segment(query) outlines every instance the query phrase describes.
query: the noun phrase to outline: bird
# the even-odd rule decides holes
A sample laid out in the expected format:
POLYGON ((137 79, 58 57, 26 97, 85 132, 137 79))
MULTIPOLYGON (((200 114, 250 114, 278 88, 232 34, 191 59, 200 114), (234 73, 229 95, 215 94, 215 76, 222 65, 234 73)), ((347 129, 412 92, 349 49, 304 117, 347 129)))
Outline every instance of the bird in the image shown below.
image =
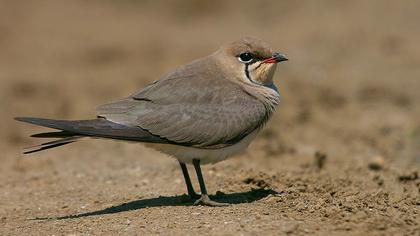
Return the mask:
POLYGON ((271 117, 280 101, 280 96, 273 79, 278 63, 289 60, 285 55, 272 49, 269 44, 260 39, 248 36, 223 45, 213 53, 179 67, 135 93, 125 98, 98 106, 96 118, 84 120, 62 120, 27 117, 15 117, 17 121, 29 123, 34 125, 56 129, 56 131, 33 134, 31 137, 42 138, 57 138, 53 141, 43 143, 24 152, 28 154, 72 143, 85 137, 110 139, 144 143, 146 147, 152 148, 177 159, 183 174, 189 198, 193 201, 193 205, 224 206, 229 204, 210 200, 201 170, 201 165, 217 163, 239 153, 243 152, 271 117), (186 164, 194 166, 199 184, 200 194, 195 193, 186 164))

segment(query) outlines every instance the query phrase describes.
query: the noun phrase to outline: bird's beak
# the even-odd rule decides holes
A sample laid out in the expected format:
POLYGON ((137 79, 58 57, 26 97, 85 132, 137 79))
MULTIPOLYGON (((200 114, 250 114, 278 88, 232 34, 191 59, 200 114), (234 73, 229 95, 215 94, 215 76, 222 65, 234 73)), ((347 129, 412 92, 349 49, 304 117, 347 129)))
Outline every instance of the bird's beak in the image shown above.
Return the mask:
POLYGON ((275 53, 270 57, 263 60, 262 63, 277 63, 283 61, 287 61, 288 59, 284 54, 278 53, 277 52, 275 53))

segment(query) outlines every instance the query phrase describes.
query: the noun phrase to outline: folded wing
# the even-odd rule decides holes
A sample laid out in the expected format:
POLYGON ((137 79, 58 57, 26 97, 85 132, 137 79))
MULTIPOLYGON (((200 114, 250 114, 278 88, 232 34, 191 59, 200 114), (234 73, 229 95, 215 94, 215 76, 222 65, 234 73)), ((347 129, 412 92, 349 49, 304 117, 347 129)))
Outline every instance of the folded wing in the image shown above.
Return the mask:
POLYGON ((137 126, 157 136, 179 144, 203 148, 217 148, 234 144, 265 123, 269 115, 265 106, 260 101, 244 91, 241 86, 226 79, 214 77, 211 73, 202 72, 198 75, 177 72, 148 86, 143 90, 126 99, 100 106, 97 110, 99 116, 116 123, 131 126, 137 126))

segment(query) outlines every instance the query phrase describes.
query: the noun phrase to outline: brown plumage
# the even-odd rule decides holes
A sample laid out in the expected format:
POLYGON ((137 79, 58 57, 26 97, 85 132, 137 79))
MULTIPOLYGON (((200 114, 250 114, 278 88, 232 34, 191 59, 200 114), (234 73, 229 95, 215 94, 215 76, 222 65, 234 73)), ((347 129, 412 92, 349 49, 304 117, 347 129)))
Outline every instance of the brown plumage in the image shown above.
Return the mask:
MULTIPOLYGON (((61 140, 45 143, 38 148, 27 152, 30 153, 71 143, 82 137, 93 137, 132 141, 147 143, 151 147, 175 157, 181 163, 181 167, 185 167, 185 163, 193 163, 198 172, 199 164, 214 163, 222 160, 245 149, 255 136, 257 132, 269 119, 279 101, 279 95, 273 83, 273 77, 277 62, 288 60, 285 56, 272 50, 268 44, 258 39, 247 37, 240 40, 224 45, 216 52, 206 57, 194 61, 178 68, 174 71, 136 93, 124 99, 99 106, 97 110, 98 118, 91 120, 68 121, 33 118, 17 118, 17 120, 55 129, 62 131, 37 134, 33 137, 50 137, 61 138, 61 140)), ((208 199, 204 185, 200 182, 203 196, 199 199, 201 204, 216 204, 208 199)), ((189 194, 194 195, 187 177, 183 171, 186 180, 189 194)))

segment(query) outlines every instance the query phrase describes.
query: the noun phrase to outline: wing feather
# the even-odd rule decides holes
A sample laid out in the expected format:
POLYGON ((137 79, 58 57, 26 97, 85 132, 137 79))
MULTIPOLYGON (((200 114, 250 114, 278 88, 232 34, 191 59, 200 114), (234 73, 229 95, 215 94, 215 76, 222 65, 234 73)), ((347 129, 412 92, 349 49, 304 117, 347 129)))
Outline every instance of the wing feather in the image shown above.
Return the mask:
POLYGON ((263 125, 269 114, 263 103, 243 90, 240 85, 213 73, 207 65, 197 62, 179 69, 172 74, 150 85, 126 99, 98 107, 97 111, 99 116, 116 123, 132 126, 137 126, 148 131, 153 134, 176 143, 204 148, 219 147, 233 144, 263 125), (201 66, 199 74, 192 73, 194 66, 201 66))

